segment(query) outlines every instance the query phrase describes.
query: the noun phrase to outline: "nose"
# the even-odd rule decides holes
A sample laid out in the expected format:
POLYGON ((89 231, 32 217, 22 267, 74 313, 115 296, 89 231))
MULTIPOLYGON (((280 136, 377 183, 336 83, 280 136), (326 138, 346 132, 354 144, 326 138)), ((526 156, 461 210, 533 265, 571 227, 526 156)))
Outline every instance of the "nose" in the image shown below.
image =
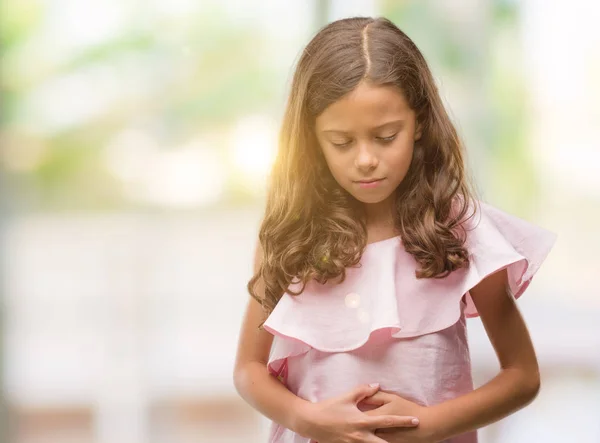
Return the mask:
POLYGON ((355 164, 356 168, 364 172, 372 170, 376 168, 379 162, 379 161, 374 151, 372 146, 367 143, 361 143, 358 147, 357 154, 355 160, 355 164))

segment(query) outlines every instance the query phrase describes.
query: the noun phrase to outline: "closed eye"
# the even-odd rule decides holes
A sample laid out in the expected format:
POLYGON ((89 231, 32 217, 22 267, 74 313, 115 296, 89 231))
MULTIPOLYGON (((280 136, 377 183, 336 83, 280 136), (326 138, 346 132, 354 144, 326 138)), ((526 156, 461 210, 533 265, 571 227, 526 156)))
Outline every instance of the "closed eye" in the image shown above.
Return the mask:
MULTIPOLYGON (((394 134, 388 137, 376 137, 376 139, 384 143, 389 143, 395 139, 397 135, 398 134, 394 134)), ((337 143, 331 142, 332 145, 338 148, 343 148, 348 146, 353 142, 351 141, 347 141, 349 142, 341 143, 337 143)))
POLYGON ((386 143, 388 143, 392 141, 396 138, 397 134, 394 134, 394 135, 387 137, 376 137, 377 139, 386 143))
POLYGON ((332 145, 336 147, 341 148, 345 147, 351 144, 350 140, 349 142, 341 143, 333 143, 332 141, 332 145))

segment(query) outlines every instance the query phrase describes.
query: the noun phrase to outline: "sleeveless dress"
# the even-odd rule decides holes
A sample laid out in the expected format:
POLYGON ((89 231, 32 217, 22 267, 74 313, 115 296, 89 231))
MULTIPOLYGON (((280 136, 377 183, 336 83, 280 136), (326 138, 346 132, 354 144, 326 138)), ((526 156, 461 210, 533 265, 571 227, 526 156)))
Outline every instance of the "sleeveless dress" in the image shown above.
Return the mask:
MULTIPOLYGON (((347 268, 347 279, 342 283, 309 281, 301 295, 295 297, 285 293, 265 322, 263 327, 274 336, 267 369, 296 395, 313 403, 343 394, 360 384, 379 382, 381 390, 395 393, 418 404, 429 406, 460 396, 473 390, 470 358, 465 318, 479 316, 468 291, 489 275, 506 267, 512 294, 517 298, 522 295, 556 241, 554 233, 506 213, 480 201, 475 216, 467 222, 466 246, 470 257, 470 267, 457 270, 442 279, 416 279, 417 262, 405 251, 400 236, 368 244, 362 256, 359 267, 347 268)), ((269 443, 316 443, 272 421, 269 434, 269 443)), ((450 443, 476 443, 478 434, 474 431, 445 440, 450 443)), ((299 290, 299 283, 289 286, 299 290)))

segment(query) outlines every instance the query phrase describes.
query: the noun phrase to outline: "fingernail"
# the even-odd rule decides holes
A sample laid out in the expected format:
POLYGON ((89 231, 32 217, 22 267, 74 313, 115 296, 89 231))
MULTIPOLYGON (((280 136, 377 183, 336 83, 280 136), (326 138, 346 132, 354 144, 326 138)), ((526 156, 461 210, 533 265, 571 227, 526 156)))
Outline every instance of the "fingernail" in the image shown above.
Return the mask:
POLYGON ((412 424, 416 425, 419 424, 419 420, 417 418, 413 418, 412 420, 412 424))
POLYGON ((372 383, 368 385, 373 388, 378 387, 379 387, 379 383, 372 383))

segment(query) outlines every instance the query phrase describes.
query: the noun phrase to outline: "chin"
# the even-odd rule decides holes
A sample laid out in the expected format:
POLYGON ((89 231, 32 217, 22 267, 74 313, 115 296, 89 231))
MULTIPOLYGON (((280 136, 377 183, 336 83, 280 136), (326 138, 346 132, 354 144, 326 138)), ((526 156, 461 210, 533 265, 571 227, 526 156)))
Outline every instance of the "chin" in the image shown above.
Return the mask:
POLYGON ((353 197, 358 201, 365 204, 377 204, 382 202, 389 198, 389 195, 357 195, 356 193, 352 193, 353 197))

